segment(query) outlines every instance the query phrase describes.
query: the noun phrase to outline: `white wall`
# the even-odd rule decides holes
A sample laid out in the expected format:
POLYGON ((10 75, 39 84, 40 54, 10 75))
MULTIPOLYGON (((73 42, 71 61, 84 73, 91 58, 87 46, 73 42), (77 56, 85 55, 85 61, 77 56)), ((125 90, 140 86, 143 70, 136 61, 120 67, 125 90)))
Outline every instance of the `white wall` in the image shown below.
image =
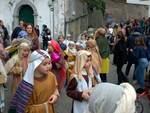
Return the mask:
MULTIPOLYGON (((57 36, 61 34, 60 33, 64 34, 64 15, 65 17, 64 12, 65 9, 64 8, 65 3, 64 5, 64 0, 55 0, 54 3, 54 16, 52 10, 51 12, 51 24, 52 28, 53 28, 53 19, 54 17, 54 36, 52 37, 57 38, 59 37, 57 36)), ((52 30, 52 35, 53 33, 53 29, 52 29, 50 30, 52 30)))
POLYGON ((149 7, 148 11, 149 10, 148 16, 150 17, 150 0, 144 0, 146 1, 138 0, 127 0, 127 3, 136 4, 144 5, 148 5, 149 7))
MULTIPOLYGON (((50 0, 36 0, 34 3, 35 6, 37 10, 38 14, 37 21, 38 26, 39 25, 41 31, 42 29, 42 25, 45 24, 49 27, 47 28, 50 28, 50 10, 48 5, 48 1, 50 0)), ((29 0, 31 1, 33 0, 29 0)))
POLYGON ((2 19, 4 23, 4 24, 7 28, 9 32, 9 35, 11 33, 12 29, 13 15, 13 7, 8 3, 9 2, 5 0, 1 0, 0 3, 0 19, 2 19))
POLYGON ((138 0, 127 0, 127 3, 137 4, 146 5, 150 5, 150 0, 144 0, 146 1, 138 0))
MULTIPOLYGON (((50 27, 54 24, 51 22, 53 22, 51 17, 53 16, 48 5, 48 1, 50 0, 28 0, 31 2, 35 5, 38 15, 37 18, 37 23, 39 26, 41 31, 41 29, 43 24, 46 24, 51 30, 52 28, 50 27)), ((0 19, 2 19, 3 20, 5 25, 8 29, 8 31, 12 32, 12 28, 14 28, 13 23, 14 19, 13 21, 14 10, 16 6, 21 0, 11 0, 13 4, 9 4, 9 1, 7 0, 0 0, 0 19)), ((64 0, 55 0, 56 4, 55 2, 55 19, 54 17, 55 21, 55 32, 63 32, 64 34, 64 0)), ((23 0, 25 1, 27 0, 23 0)))

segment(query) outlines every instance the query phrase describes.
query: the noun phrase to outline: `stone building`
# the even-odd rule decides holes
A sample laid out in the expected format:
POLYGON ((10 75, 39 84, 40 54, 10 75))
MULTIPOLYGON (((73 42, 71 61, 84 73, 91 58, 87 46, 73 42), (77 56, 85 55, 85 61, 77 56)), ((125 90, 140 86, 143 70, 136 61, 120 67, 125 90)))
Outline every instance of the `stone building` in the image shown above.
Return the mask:
POLYGON ((145 16, 146 18, 148 15, 148 5, 140 5, 128 4, 127 1, 131 1, 130 2, 131 4, 133 0, 105 0, 106 2, 106 12, 104 16, 102 15, 101 11, 94 10, 92 13, 88 13, 87 6, 87 4, 81 0, 0 0, 0 19, 2 19, 10 32, 10 34, 13 29, 13 28, 17 26, 19 22, 19 20, 23 20, 28 23, 32 23, 34 25, 39 25, 41 30, 43 24, 45 24, 50 28, 52 32, 52 36, 56 37, 60 34, 70 34, 73 36, 73 40, 76 40, 79 34, 86 30, 91 26, 95 28, 105 24, 106 22, 111 21, 120 22, 121 19, 123 21, 132 18, 137 18, 145 16))
MULTIPOLYGON (((82 1, 84 0, 65 0, 65 31, 73 36, 74 40, 75 39, 77 38, 79 34, 88 29, 89 26, 96 28, 106 24, 106 23, 111 22, 120 23, 118 22, 123 22, 129 19, 133 19, 137 18, 148 17, 148 7, 147 5, 139 4, 130 4, 126 2, 129 0, 105 0, 106 4, 106 6, 105 15, 103 16, 101 12, 101 11, 94 10, 94 12, 90 13, 88 13, 87 9, 87 5, 83 2, 82 1)), ((131 0, 129 1, 133 1, 135 0, 131 0)), ((150 1, 149 2, 150 4, 150 1)))
POLYGON ((103 24, 103 17, 101 11, 95 11, 89 14, 87 8, 87 4, 85 2, 81 2, 84 0, 65 0, 65 27, 66 25, 65 29, 66 33, 68 33, 72 35, 73 36, 73 40, 77 40, 77 39, 79 35, 80 34, 86 30, 88 30, 89 27, 94 27, 94 28, 98 27, 103 24))
MULTIPOLYGON (((148 6, 148 16, 150 17, 150 0, 127 0, 127 3, 132 4, 144 5, 148 6)), ((146 13, 147 15, 147 12, 145 12, 146 13)))
POLYGON ((57 34, 61 32, 63 33, 64 31, 64 0, 0 0, 0 20, 1 18, 4 22, 9 31, 11 32, 13 28, 17 26, 20 20, 22 20, 28 23, 32 23, 34 25, 39 25, 41 30, 43 24, 45 24, 50 28, 53 33, 51 34, 57 34))
MULTIPOLYGON (((136 19, 134 18, 138 19, 144 17, 148 17, 148 7, 147 5, 137 4, 130 4, 126 2, 129 0, 106 0, 106 9, 105 13, 106 11, 105 18, 106 22, 112 21, 117 22, 125 21, 129 19, 136 19)), ((134 1, 138 1, 136 0, 131 0, 134 1)))

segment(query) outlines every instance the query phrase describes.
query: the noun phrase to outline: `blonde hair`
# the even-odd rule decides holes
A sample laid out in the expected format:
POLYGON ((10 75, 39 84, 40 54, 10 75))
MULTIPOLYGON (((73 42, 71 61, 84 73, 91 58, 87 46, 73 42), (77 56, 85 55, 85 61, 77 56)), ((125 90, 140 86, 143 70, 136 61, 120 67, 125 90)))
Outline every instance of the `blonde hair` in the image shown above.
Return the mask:
POLYGON ((94 38, 95 39, 100 36, 105 36, 106 32, 106 30, 105 29, 101 27, 102 28, 98 28, 95 33, 94 38))

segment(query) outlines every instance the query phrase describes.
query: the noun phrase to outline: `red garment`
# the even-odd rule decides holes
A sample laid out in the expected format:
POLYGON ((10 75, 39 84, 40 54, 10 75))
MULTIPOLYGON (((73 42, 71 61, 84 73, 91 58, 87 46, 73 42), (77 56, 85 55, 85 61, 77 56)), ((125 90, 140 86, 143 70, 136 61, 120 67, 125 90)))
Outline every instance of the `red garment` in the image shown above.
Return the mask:
POLYGON ((49 46, 50 44, 53 48, 55 52, 60 53, 62 51, 59 44, 58 43, 58 42, 53 39, 49 42, 49 46))
MULTIPOLYGON (((57 61, 53 61, 53 59, 52 59, 52 63, 55 64, 57 63, 61 66, 59 68, 55 67, 52 67, 52 70, 54 70, 54 72, 56 75, 59 89, 62 89, 64 85, 66 78, 66 70, 64 58, 62 54, 63 51, 62 51, 60 46, 57 41, 56 41, 52 39, 49 43, 49 46, 50 44, 53 48, 55 53, 58 53, 56 54, 60 55, 60 60, 56 62, 57 61)), ((51 55, 51 59, 52 57, 53 58, 52 54, 49 55, 51 55)))
POLYGON ((62 66, 59 72, 59 75, 57 79, 58 83, 59 89, 62 89, 64 86, 66 79, 66 69, 63 65, 63 68, 62 66))

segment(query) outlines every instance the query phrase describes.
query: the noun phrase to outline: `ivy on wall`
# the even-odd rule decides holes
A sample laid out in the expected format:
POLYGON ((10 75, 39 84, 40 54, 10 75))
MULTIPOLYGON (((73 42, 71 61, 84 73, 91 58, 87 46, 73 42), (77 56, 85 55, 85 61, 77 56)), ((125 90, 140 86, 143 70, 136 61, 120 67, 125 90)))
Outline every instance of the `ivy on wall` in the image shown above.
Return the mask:
POLYGON ((104 16, 105 10, 105 0, 80 0, 87 3, 88 7, 88 11, 93 11, 94 9, 99 10, 101 10, 104 16))

